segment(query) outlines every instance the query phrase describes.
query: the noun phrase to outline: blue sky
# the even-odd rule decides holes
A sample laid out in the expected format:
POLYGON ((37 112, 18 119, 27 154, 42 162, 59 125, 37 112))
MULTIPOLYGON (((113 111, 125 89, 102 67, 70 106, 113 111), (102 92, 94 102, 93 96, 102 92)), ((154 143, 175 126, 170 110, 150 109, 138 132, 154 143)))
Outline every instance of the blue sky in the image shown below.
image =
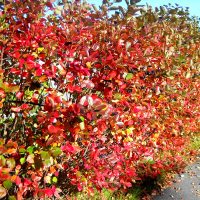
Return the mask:
MULTIPOLYGON (((185 7, 189 7, 189 11, 191 16, 196 16, 200 17, 200 0, 143 0, 138 4, 144 4, 148 3, 150 5, 154 7, 157 6, 166 5, 170 3, 173 5, 176 3, 180 5, 181 6, 185 7)), ((87 0, 87 2, 92 3, 97 5, 101 4, 102 1, 100 0, 87 0)), ((121 4, 125 6, 126 4, 125 5, 125 0, 121 0, 124 2, 121 4)))

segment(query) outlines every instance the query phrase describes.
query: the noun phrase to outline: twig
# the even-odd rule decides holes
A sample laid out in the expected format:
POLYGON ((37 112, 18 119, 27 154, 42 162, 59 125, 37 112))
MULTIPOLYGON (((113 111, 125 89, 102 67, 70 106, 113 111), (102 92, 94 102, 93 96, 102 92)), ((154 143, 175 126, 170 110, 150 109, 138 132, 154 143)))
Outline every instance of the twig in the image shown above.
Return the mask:
POLYGON ((14 124, 13 125, 12 131, 13 133, 16 127, 17 121, 17 117, 15 116, 14 124))
POLYGON ((4 131, 3 136, 5 137, 7 134, 7 129, 6 131, 7 127, 7 123, 5 123, 4 126, 4 131))
POLYGON ((86 148, 84 153, 83 156, 84 157, 88 151, 88 150, 90 143, 89 143, 86 148))
POLYGON ((0 70, 2 70, 3 62, 3 56, 5 47, 3 47, 1 53, 1 57, 0 66, 0 70))
POLYGON ((125 1, 127 5, 128 6, 129 6, 129 2, 130 1, 126 0, 125 1))

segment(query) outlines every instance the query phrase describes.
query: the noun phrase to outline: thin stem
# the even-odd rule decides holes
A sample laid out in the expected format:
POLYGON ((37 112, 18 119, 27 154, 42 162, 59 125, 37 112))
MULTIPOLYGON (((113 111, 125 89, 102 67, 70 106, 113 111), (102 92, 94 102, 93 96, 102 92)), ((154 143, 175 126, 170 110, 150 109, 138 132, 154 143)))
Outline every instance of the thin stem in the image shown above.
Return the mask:
POLYGON ((0 72, 2 70, 3 62, 3 56, 5 47, 3 47, 1 53, 1 55, 0 60, 1 58, 0 63, 0 72))

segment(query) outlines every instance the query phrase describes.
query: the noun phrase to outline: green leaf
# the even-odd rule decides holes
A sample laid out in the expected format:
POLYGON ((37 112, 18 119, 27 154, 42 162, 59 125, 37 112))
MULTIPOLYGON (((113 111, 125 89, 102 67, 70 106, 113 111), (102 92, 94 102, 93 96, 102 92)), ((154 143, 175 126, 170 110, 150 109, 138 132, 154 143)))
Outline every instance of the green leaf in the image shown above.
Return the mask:
POLYGON ((177 60, 179 61, 177 62, 185 63, 186 61, 186 59, 184 55, 180 55, 177 60))
POLYGON ((10 196, 9 195, 8 200, 16 200, 16 197, 14 196, 10 196))
POLYGON ((53 177, 52 180, 53 183, 57 183, 58 179, 57 181, 57 177, 53 177))
POLYGON ((24 148, 20 148, 19 151, 20 154, 24 154, 26 151, 24 148))
POLYGON ((0 166, 5 166, 6 162, 6 160, 4 156, 2 155, 0 155, 0 166))
POLYGON ((155 164, 155 161, 154 160, 150 160, 150 159, 146 161, 150 164, 155 164))
POLYGON ((120 100, 122 97, 123 96, 119 93, 115 93, 114 95, 114 99, 120 100))
POLYGON ((51 149, 51 153, 53 157, 57 157, 57 156, 61 155, 62 152, 60 148, 58 147, 54 147, 51 149))
POLYGON ((6 180, 3 182, 3 186, 8 190, 12 187, 12 182, 10 180, 6 180))
POLYGON ((50 159, 50 155, 49 152, 45 151, 41 151, 41 156, 43 160, 45 160, 50 159))
POLYGON ((129 73, 127 74, 125 79, 128 80, 132 79, 133 78, 133 74, 131 73, 129 73))
POLYGON ((79 116, 80 120, 83 122, 84 121, 84 117, 83 116, 79 116))
POLYGON ((5 140, 1 138, 0 139, 0 145, 4 145, 5 144, 5 140))
POLYGON ((48 166, 51 165, 50 155, 49 152, 45 151, 41 151, 41 157, 43 161, 44 164, 48 166))
POLYGON ((22 157, 21 159, 20 157, 20 161, 21 165, 25 163, 26 162, 26 158, 22 157))
POLYGON ((34 146, 30 146, 27 148, 27 152, 30 154, 32 154, 34 150, 34 146))

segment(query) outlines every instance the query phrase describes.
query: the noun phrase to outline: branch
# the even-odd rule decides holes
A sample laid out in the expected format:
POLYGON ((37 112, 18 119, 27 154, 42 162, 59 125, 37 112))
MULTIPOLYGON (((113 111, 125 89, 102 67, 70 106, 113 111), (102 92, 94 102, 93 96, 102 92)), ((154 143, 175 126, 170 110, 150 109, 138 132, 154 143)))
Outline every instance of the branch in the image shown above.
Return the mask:
POLYGON ((4 102, 15 103, 24 104, 28 104, 40 106, 44 106, 44 104, 37 103, 31 102, 22 101, 16 100, 9 100, 4 102))
POLYGON ((126 0, 125 1, 127 5, 128 6, 129 6, 129 2, 130 1, 126 0))

